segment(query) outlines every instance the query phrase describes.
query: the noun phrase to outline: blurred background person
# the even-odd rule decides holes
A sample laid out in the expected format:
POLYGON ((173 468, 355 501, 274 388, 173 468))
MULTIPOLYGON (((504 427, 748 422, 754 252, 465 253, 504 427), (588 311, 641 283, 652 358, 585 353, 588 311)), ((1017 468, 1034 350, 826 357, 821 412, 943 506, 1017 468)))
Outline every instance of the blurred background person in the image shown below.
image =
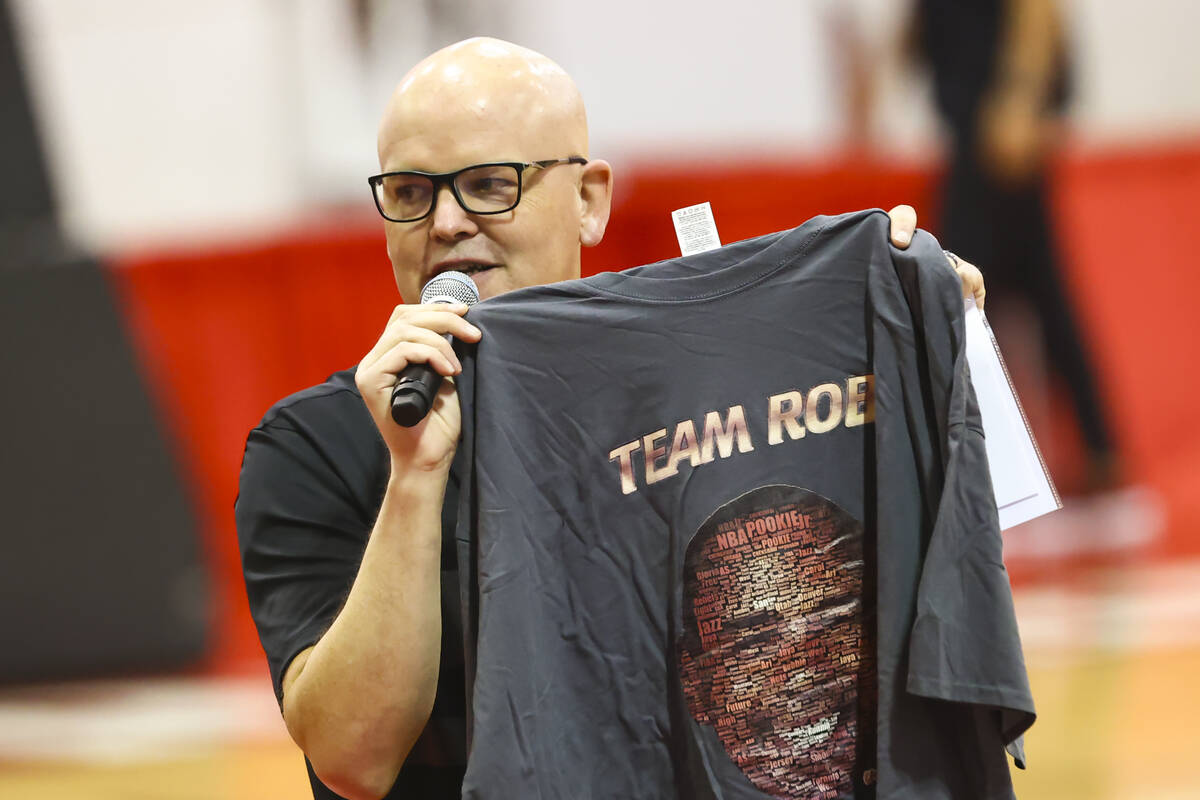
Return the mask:
POLYGON ((1076 302, 1065 289, 1056 227, 1050 206, 1051 156, 1063 133, 1061 122, 1071 91, 1071 64, 1059 0, 917 0, 912 7, 908 46, 930 67, 938 113, 949 132, 947 166, 941 187, 940 240, 948 249, 976 253, 986 274, 1000 336, 1010 342, 1021 341, 1010 325, 1014 303, 1027 303, 1037 329, 1032 341, 1044 348, 1055 387, 1069 395, 1086 446, 1086 490, 1112 489, 1119 481, 1118 460, 1106 418, 1106 400, 1099 391, 1087 342, 1078 322, 1076 302))

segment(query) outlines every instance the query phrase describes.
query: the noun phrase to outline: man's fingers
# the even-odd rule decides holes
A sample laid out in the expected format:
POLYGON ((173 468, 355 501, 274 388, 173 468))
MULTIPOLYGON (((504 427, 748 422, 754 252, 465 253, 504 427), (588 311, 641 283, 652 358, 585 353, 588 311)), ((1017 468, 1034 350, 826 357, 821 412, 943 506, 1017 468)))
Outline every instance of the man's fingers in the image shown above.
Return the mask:
POLYGON ((973 297, 976 305, 982 310, 984 306, 986 291, 981 271, 976 267, 955 254, 948 251, 944 251, 948 261, 959 277, 962 284, 963 297, 973 297))
POLYGON ((917 221, 917 216, 914 208, 908 205, 898 205, 887 212, 890 219, 890 240, 893 245, 899 248, 906 248, 911 241, 916 229, 917 221))
POLYGON ((389 319, 389 324, 396 320, 420 311, 440 310, 460 315, 465 314, 469 307, 461 303, 438 303, 434 304, 399 304, 395 306, 389 319))
POLYGON ((412 313, 406 315, 399 320, 393 321, 389 326, 404 324, 427 329, 442 334, 451 334, 458 338, 471 342, 478 341, 481 332, 472 324, 458 314, 439 309, 438 306, 418 306, 413 308, 412 313))
POLYGON ((431 330, 415 326, 407 326, 397 332, 400 340, 422 344, 437 351, 447 360, 455 366, 455 372, 461 371, 461 365, 451 343, 442 335, 431 330))
POLYGON ((402 304, 395 306, 388 321, 388 325, 405 318, 411 319, 413 315, 431 311, 456 315, 462 317, 469 310, 469 306, 461 303, 438 303, 434 304, 402 304))
POLYGON ((370 368, 372 375, 378 375, 381 382, 376 385, 382 387, 386 383, 390 386, 394 381, 394 376, 402 371, 409 365, 415 363, 426 363, 443 376, 453 375, 460 371, 460 366, 456 358, 452 360, 438 349, 419 342, 403 341, 398 343, 381 356, 370 368))
MULTIPOLYGON (((465 320, 455 307, 435 304, 423 306, 398 306, 383 333, 373 347, 359 363, 362 368, 369 367, 399 342, 414 337, 416 330, 425 331, 437 339, 448 351, 450 346, 441 338, 441 334, 449 334, 468 342, 477 342, 482 334, 475 326, 465 320)), ((422 341, 432 341, 427 337, 421 336, 422 341)))
POLYGON ((360 363, 360 371, 379 371, 396 374, 405 367, 406 363, 396 364, 395 353, 423 352, 432 352, 438 355, 438 360, 422 357, 415 360, 432 363, 445 363, 449 365, 453 374, 460 371, 461 365, 450 343, 441 335, 429 330, 413 326, 398 326, 387 333, 360 363), (404 345, 413 345, 415 349, 405 349, 404 345))

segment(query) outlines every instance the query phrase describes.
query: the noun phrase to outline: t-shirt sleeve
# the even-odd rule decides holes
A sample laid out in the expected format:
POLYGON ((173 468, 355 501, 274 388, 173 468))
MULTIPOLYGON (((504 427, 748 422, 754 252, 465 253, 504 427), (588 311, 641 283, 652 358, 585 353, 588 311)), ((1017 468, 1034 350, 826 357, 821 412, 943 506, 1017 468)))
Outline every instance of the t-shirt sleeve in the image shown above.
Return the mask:
POLYGON ((316 643, 338 613, 355 579, 386 480, 386 461, 380 464, 382 444, 358 395, 344 391, 331 396, 310 397, 273 410, 247 437, 235 512, 245 583, 250 608, 268 663, 277 698, 282 705, 282 678, 295 654, 316 643))
POLYGON ((1008 745, 1034 723, 1035 714, 1019 636, 1008 575, 1003 562, 1001 537, 980 414, 967 363, 960 282, 947 267, 937 242, 925 234, 915 237, 907 257, 919 260, 919 278, 913 296, 920 298, 929 390, 942 449, 942 486, 920 580, 916 617, 910 637, 908 690, 922 696, 997 708, 1001 740, 1008 745))

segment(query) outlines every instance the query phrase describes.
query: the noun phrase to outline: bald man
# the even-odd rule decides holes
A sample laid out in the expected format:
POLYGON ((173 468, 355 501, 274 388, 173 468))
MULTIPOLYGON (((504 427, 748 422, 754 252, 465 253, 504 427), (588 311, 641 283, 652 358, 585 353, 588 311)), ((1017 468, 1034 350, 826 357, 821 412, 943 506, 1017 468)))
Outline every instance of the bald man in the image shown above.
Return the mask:
MULTIPOLYGON (((457 797, 466 757, 461 625, 452 539, 458 480, 451 470, 460 431, 460 411, 452 382, 444 382, 427 419, 412 428, 398 427, 389 416, 390 393, 397 374, 409 363, 426 363, 447 377, 462 369, 444 333, 474 343, 481 335, 464 317, 466 307, 397 305, 378 341, 357 366, 273 406, 247 440, 236 513, 248 595, 288 730, 307 757, 315 798, 345 798, 457 797)), ((425 281, 451 268, 472 275, 484 299, 512 289, 580 277, 580 248, 600 243, 608 221, 614 175, 608 162, 589 159, 586 114, 578 88, 560 67, 540 54, 499 40, 479 38, 452 45, 424 59, 402 80, 387 106, 377 138, 381 173, 371 178, 397 286, 404 299, 417 298, 425 281)), ((903 205, 891 211, 893 244, 906 246, 916 225, 913 209, 903 205)), ((983 282, 974 266, 956 262, 965 291, 983 300, 983 282)))

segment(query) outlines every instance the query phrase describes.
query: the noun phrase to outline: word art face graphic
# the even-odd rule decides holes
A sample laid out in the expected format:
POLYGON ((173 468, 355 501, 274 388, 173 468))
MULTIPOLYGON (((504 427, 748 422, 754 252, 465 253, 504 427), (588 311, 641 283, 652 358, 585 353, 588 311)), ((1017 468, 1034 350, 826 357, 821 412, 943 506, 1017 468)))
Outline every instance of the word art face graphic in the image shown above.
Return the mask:
POLYGON ((777 797, 829 800, 852 792, 861 701, 874 696, 874 658, 863 625, 863 541, 861 524, 832 502, 812 492, 792 486, 768 486, 754 490, 721 507, 701 527, 687 549, 684 568, 683 631, 678 650, 682 686, 693 720, 714 730, 729 757, 758 789, 777 797))

